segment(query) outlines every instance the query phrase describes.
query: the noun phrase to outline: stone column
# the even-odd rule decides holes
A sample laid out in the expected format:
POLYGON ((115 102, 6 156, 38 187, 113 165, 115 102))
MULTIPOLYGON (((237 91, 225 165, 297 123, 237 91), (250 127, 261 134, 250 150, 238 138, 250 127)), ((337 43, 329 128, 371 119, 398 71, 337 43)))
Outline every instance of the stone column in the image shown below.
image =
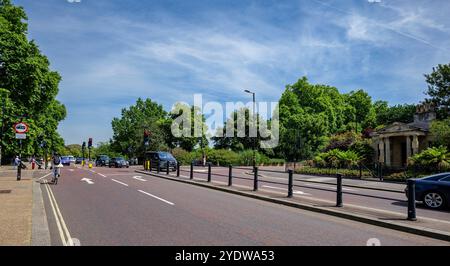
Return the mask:
POLYGON ((406 151, 407 161, 411 156, 411 140, 410 136, 406 136, 406 151))
POLYGON ((418 137, 416 134, 414 137, 413 135, 413 140, 412 145, 413 155, 417 154, 419 151, 419 144, 418 137))
POLYGON ((391 166, 391 156, 390 141, 388 136, 385 140, 385 160, 386 166, 391 166))
POLYGON ((379 163, 384 163, 384 143, 383 138, 380 138, 379 141, 378 145, 379 153, 379 157, 378 159, 379 163))

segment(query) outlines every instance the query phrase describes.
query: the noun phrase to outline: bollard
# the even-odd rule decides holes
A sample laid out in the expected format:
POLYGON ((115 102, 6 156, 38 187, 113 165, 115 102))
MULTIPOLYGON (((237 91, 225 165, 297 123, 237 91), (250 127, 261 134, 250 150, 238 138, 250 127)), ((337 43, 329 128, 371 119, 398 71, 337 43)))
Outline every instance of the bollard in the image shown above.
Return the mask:
POLYGON ((288 184, 288 198, 292 198, 293 196, 293 170, 289 170, 288 173, 289 177, 288 184))
POLYGON ((414 221, 418 220, 417 219, 416 216, 416 212, 415 185, 415 180, 411 179, 408 179, 407 181, 408 193, 408 215, 407 220, 414 221))
POLYGON ((157 172, 159 175, 160 171, 160 161, 158 158, 157 163, 157 172))
POLYGON ((180 177, 180 164, 181 163, 177 162, 177 171, 176 176, 179 177, 180 177))
POLYGON ((21 161, 18 166, 16 167, 18 167, 17 170, 17 181, 20 181, 21 179, 21 167, 22 169, 21 161))
POLYGON ((255 166, 254 169, 254 187, 253 191, 257 191, 258 189, 258 167, 255 166))
POLYGON ((232 186, 232 165, 229 165, 229 171, 228 182, 228 186, 232 186))
POLYGON ((193 179, 193 172, 194 164, 195 163, 191 162, 190 169, 190 179, 193 179))
POLYGON ((170 166, 169 168, 170 164, 169 161, 167 161, 166 166, 166 175, 169 175, 169 170, 170 166))
POLYGON ((341 174, 337 174, 337 191, 336 206, 339 207, 343 207, 342 192, 342 176, 341 174))
POLYGON ((208 182, 211 182, 211 163, 208 163, 208 182))

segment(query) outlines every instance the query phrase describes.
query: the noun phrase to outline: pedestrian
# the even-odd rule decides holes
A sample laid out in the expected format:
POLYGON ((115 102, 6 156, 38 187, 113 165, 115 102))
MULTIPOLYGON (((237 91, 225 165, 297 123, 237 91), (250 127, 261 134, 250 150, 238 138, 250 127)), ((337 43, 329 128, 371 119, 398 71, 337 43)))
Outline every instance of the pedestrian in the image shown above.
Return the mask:
POLYGON ((19 156, 16 156, 14 160, 13 167, 14 165, 14 169, 15 171, 20 164, 20 161, 19 156))

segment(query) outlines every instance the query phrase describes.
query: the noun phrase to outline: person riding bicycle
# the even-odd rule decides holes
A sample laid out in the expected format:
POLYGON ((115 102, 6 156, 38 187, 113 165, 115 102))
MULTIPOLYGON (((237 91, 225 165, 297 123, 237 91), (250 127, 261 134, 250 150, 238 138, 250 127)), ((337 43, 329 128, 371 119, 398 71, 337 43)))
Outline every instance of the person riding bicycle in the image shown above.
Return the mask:
POLYGON ((55 183, 57 183, 57 178, 61 176, 61 169, 60 171, 61 165, 61 159, 60 157, 56 152, 53 157, 52 163, 53 165, 53 180, 51 180, 55 183))

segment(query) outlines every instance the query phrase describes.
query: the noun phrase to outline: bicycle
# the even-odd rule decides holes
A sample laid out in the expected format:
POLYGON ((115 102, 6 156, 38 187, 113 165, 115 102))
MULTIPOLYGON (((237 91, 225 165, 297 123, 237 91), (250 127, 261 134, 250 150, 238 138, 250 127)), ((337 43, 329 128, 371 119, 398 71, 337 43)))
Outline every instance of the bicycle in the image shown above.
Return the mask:
POLYGON ((52 183, 55 185, 59 184, 58 183, 58 179, 61 175, 60 167, 53 167, 53 176, 52 183))

